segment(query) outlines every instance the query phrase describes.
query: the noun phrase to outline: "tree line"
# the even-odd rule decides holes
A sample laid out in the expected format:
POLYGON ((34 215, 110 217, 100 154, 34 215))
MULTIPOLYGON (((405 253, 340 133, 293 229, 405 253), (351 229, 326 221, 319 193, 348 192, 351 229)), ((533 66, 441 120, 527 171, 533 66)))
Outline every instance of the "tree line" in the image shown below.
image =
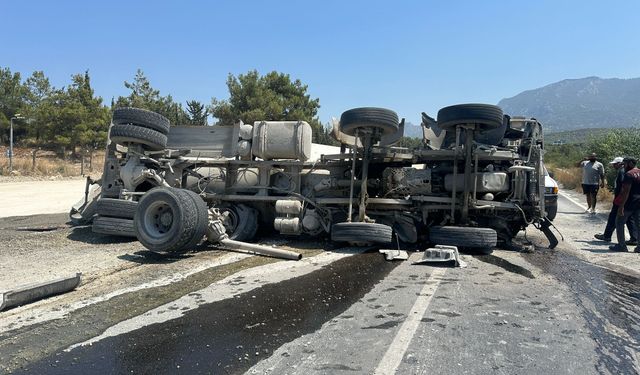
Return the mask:
POLYGON ((173 125, 189 125, 206 126, 209 114, 215 119, 218 126, 232 125, 239 120, 249 123, 259 120, 305 120, 313 127, 313 142, 329 144, 333 143, 327 127, 322 126, 317 115, 320 106, 319 99, 310 97, 307 91, 308 87, 299 80, 293 80, 286 74, 275 71, 262 76, 256 70, 236 76, 229 74, 227 82, 230 97, 226 100, 213 98, 209 106, 195 100, 186 101, 185 108, 170 95, 163 95, 153 86, 140 68, 131 82, 124 81, 124 86, 130 91, 129 95, 111 99, 110 105, 105 104, 103 98, 95 95, 89 72, 74 74, 66 87, 58 88, 52 86, 48 77, 41 71, 35 71, 25 79, 19 72, 13 72, 8 68, 0 68, 0 143, 8 145, 10 121, 14 117, 14 143, 27 146, 58 150, 64 154, 66 150, 74 153, 79 149, 96 149, 105 146, 112 111, 119 107, 135 107, 151 110, 167 117, 173 125))
POLYGON ((605 132, 592 133, 584 142, 578 143, 569 143, 561 145, 545 145, 546 150, 544 158, 546 163, 553 166, 567 169, 574 168, 576 163, 592 153, 596 153, 598 158, 605 166, 607 179, 611 187, 612 186, 616 176, 615 170, 608 164, 613 158, 618 157, 632 156, 637 158, 640 157, 640 128, 635 127, 631 128, 617 128, 609 129, 605 132))

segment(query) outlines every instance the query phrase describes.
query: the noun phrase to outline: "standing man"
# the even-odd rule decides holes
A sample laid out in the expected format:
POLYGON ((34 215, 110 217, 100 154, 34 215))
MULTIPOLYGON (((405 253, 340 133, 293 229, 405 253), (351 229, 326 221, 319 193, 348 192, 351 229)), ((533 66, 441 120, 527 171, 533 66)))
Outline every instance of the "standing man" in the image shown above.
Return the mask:
MULTIPOLYGON (((623 157, 616 157, 609 164, 617 171, 616 175, 616 179, 614 183, 614 202, 611 209, 604 232, 604 233, 595 235, 594 238, 611 243, 612 234, 615 229, 615 225, 618 209, 618 205, 615 203, 619 196, 622 188, 622 181, 626 172, 623 166, 623 157)), ((634 222, 631 217, 626 223, 631 239, 625 243, 628 245, 637 245, 637 240, 633 228, 634 222)))
POLYGON ((584 212, 594 214, 596 213, 597 194, 600 187, 604 187, 605 179, 603 164, 597 161, 596 154, 592 153, 590 156, 577 164, 578 167, 582 167, 583 171, 582 187, 588 203, 588 209, 584 212))
MULTIPOLYGON (((626 172, 622 182, 622 188, 619 197, 615 203, 619 206, 616 221, 616 232, 618 241, 617 245, 610 246, 611 251, 617 251, 628 252, 627 247, 625 242, 624 229, 625 224, 632 216, 634 220, 633 230, 634 228, 634 237, 637 238, 638 234, 638 226, 640 223, 640 169, 636 168, 636 159, 631 157, 626 157, 623 161, 626 172)), ((640 247, 638 244, 633 252, 640 253, 640 247)))

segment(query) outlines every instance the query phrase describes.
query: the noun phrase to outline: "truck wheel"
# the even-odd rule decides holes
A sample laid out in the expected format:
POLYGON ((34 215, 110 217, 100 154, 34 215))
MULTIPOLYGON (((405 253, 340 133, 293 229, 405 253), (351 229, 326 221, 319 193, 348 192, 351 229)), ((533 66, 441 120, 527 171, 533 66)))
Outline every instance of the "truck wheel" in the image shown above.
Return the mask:
POLYGON ((191 250, 198 245, 203 238, 205 236, 209 221, 208 207, 205 201, 196 193, 190 190, 182 189, 178 189, 177 192, 184 195, 188 196, 194 203, 196 207, 197 215, 197 219, 196 230, 191 241, 185 245, 184 250, 191 250))
POLYGON ((437 123, 440 128, 446 130, 455 130, 456 125, 467 124, 475 124, 477 130, 487 130, 499 128, 504 124, 504 117, 502 109, 496 105, 478 104, 462 104, 445 107, 439 110, 437 117, 437 123))
POLYGON ((507 127, 508 122, 508 118, 503 120, 503 124, 496 128, 492 129, 488 129, 477 132, 474 136, 474 140, 478 143, 489 145, 498 145, 503 141, 504 137, 507 127))
POLYGON ((111 217, 120 218, 133 219, 134 217, 138 202, 121 199, 107 198, 102 198, 97 201, 97 213, 104 217, 111 217))
POLYGON ((151 129, 166 135, 169 133, 170 123, 168 119, 157 113, 143 109, 127 107, 115 108, 112 118, 113 125, 135 125, 151 129))
POLYGON ((136 236, 141 243, 149 250, 160 253, 180 253, 186 251, 185 247, 192 242, 195 236, 202 230, 196 205, 190 196, 179 192, 178 189, 159 187, 151 190, 142 196, 138 204, 134 219, 134 228, 136 236))
POLYGON ((553 221, 555 218, 557 214, 557 205, 551 205, 547 207, 545 207, 547 212, 547 218, 551 221, 553 221))
POLYGON ((125 237, 136 237, 134 230, 133 220, 130 219, 107 217, 98 216, 94 218, 92 226, 92 232, 102 234, 125 237))
POLYGON ((483 249, 491 249, 497 245, 497 233, 494 229, 488 228, 468 227, 446 226, 434 226, 429 229, 429 241, 433 244, 457 246, 470 248, 483 249))
POLYGON ((354 136, 357 128, 370 128, 379 129, 382 131, 382 135, 388 135, 397 132, 399 128, 399 120, 396 112, 384 108, 365 107, 361 108, 356 108, 343 112, 340 119, 340 130, 347 135, 354 136))
POLYGON ((131 143, 135 143, 145 145, 147 149, 155 151, 162 150, 166 147, 167 141, 167 136, 157 131, 150 129, 133 125, 115 125, 111 127, 110 136, 111 141, 117 144, 124 145, 131 143))
POLYGON ((386 244, 391 243, 392 237, 392 228, 387 225, 376 223, 352 222, 345 222, 334 224, 331 229, 331 237, 332 241, 343 242, 347 242, 361 244, 386 244))
POLYGON ((230 239, 240 241, 244 241, 251 240, 256 234, 258 226, 258 215, 255 209, 242 204, 233 204, 231 205, 220 207, 220 212, 224 218, 223 224, 230 239))

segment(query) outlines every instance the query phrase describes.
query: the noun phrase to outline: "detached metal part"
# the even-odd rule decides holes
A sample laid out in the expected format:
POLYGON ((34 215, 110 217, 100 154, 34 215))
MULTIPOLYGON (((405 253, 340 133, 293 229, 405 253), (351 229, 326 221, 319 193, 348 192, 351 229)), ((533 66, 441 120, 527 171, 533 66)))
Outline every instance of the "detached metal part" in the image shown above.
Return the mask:
POLYGON ((549 245, 548 248, 550 249, 554 249, 558 244, 558 240, 550 228, 551 227, 553 226, 551 222, 546 218, 543 219, 540 224, 540 229, 549 241, 549 245))
MULTIPOLYGON (((216 244, 219 246, 238 251, 246 251, 257 254, 273 257, 294 260, 298 260, 302 259, 302 254, 291 251, 277 249, 261 245, 232 240, 227 235, 224 226, 220 220, 216 218, 209 221, 206 235, 209 242, 216 244)), ((210 210, 214 211, 213 216, 217 215, 214 210, 210 210)))
POLYGON ((83 225, 91 223, 93 217, 96 213, 96 209, 97 203, 96 203, 102 192, 102 187, 100 186, 101 180, 94 181, 89 177, 87 177, 85 187, 84 197, 79 201, 73 205, 69 213, 69 217, 72 223, 76 225, 83 225))
POLYGON ((10 291, 5 292, 0 295, 0 311, 5 309, 23 305, 51 296, 67 292, 73 290, 80 284, 81 278, 81 273, 78 273, 74 276, 65 278, 61 278, 46 282, 40 283, 29 284, 10 291))
POLYGON ((386 249, 380 249, 379 252, 385 255, 385 259, 388 261, 397 260, 406 260, 410 257, 409 256, 407 251, 400 250, 386 249))
POLYGON ((437 263, 446 262, 455 262, 456 267, 466 268, 467 266, 466 262, 462 261, 460 258, 458 250, 456 246, 437 245, 433 248, 429 248, 425 250, 422 259, 411 264, 437 263))

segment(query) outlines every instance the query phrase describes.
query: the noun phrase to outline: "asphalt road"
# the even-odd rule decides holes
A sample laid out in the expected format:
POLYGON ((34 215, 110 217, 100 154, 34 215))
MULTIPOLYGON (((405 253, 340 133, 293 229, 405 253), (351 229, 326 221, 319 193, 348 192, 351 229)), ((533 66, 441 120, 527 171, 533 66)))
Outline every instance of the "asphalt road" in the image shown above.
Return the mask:
MULTIPOLYGON (((555 250, 544 249, 547 240, 532 227, 519 241, 531 240, 537 249, 531 254, 498 248, 492 255, 465 256, 468 268, 435 267, 384 261, 380 254, 343 247, 312 254, 298 262, 259 263, 229 271, 218 265, 183 279, 179 288, 172 284, 143 288, 66 312, 63 318, 24 323, 0 332, 0 371, 20 373, 83 374, 101 373, 186 374, 342 374, 541 374, 640 374, 640 280, 630 267, 626 269, 618 257, 640 257, 636 254, 607 254, 606 245, 589 239, 600 230, 601 218, 578 214, 580 207, 562 197, 556 222, 565 239, 555 250)), ((255 257, 232 260, 244 263, 255 257)), ((420 257, 420 253, 413 253, 411 261, 420 257)))

